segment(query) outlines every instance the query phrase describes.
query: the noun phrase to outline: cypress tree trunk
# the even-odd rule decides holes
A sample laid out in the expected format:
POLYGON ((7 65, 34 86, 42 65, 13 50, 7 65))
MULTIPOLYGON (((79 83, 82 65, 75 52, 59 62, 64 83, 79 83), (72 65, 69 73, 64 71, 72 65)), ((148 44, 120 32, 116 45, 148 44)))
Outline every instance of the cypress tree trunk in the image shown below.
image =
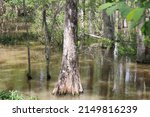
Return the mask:
POLYGON ((75 40, 77 40, 77 6, 78 0, 66 0, 65 15, 65 20, 64 37, 63 52, 61 68, 60 73, 58 78, 58 82, 56 86, 53 91, 53 94, 60 94, 58 95, 65 94, 73 94, 71 95, 79 94, 82 92, 83 92, 82 86, 80 80, 80 76, 78 66, 77 57, 77 53, 75 44, 75 40))

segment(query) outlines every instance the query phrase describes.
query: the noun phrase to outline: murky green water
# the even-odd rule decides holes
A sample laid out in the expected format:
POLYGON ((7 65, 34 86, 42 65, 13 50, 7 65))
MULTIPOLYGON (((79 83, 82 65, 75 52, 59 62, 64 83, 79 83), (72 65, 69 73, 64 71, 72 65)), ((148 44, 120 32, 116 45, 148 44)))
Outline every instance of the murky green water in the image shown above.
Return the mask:
POLYGON ((55 51, 51 52, 51 66, 50 66, 52 78, 50 81, 47 81, 45 75, 46 68, 45 64, 44 55, 44 47, 38 46, 31 48, 32 71, 32 75, 33 79, 28 81, 26 77, 27 69, 27 49, 24 47, 17 47, 0 47, 0 90, 18 90, 25 95, 38 97, 38 99, 150 99, 150 65, 143 64, 137 64, 132 61, 128 58, 121 58, 114 60, 112 56, 104 50, 97 48, 87 48, 79 54, 79 60, 81 79, 84 88, 84 92, 82 95, 73 97, 71 96, 53 96, 51 93, 54 87, 57 82, 57 78, 59 73, 61 58, 60 52, 55 51))

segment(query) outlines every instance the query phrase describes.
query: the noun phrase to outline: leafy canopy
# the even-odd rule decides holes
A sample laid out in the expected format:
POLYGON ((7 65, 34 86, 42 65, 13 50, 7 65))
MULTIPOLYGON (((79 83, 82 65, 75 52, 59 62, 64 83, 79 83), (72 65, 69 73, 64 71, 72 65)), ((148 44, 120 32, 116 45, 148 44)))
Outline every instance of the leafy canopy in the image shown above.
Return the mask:
MULTIPOLYGON (((135 28, 140 22, 143 17, 145 17, 145 12, 150 6, 150 2, 149 2, 146 0, 133 0, 129 1, 135 3, 133 4, 138 4, 136 8, 132 8, 132 7, 125 3, 125 1, 121 0, 117 2, 108 2, 104 4, 103 4, 98 8, 101 10, 106 10, 106 12, 108 15, 112 15, 116 10, 120 11, 122 17, 127 19, 130 23, 130 25, 131 23, 130 28, 135 28), (141 3, 139 6, 139 2, 141 3)), ((150 34, 150 23, 149 23, 150 21, 149 21, 145 22, 145 23, 142 28, 142 32, 147 36, 149 36, 150 34)))

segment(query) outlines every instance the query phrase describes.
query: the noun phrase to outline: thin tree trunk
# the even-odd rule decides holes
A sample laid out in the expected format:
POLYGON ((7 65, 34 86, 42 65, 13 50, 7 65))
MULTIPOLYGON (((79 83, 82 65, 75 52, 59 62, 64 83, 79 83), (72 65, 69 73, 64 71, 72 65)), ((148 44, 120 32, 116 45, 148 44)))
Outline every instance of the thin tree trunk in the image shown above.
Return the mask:
POLYGON ((114 19, 115 23, 114 22, 115 26, 115 29, 114 27, 115 32, 114 36, 115 34, 114 42, 115 40, 114 45, 114 59, 117 59, 118 57, 118 43, 116 41, 118 40, 118 36, 119 24, 119 11, 116 11, 114 15, 114 19))
MULTIPOLYGON (((114 27, 115 29, 113 20, 111 20, 111 16, 108 16, 105 10, 102 12, 103 24, 103 29, 104 37, 110 39, 110 40, 114 40, 115 36, 114 35, 114 29, 115 31, 114 27)), ((103 3, 110 2, 107 0, 103 0, 103 3)), ((113 45, 112 44, 112 46, 113 46, 113 45)))
POLYGON ((92 11, 89 11, 88 14, 88 22, 89 26, 88 24, 88 30, 89 34, 93 34, 93 30, 92 21, 92 11))
POLYGON ((80 76, 78 67, 76 45, 75 47, 75 42, 77 39, 77 6, 78 0, 66 0, 65 17, 65 22, 64 37, 63 52, 61 68, 60 73, 58 78, 58 82, 56 86, 53 91, 53 94, 60 94, 58 95, 65 94, 70 94, 74 95, 77 94, 77 95, 83 92, 82 86, 80 80, 80 76))
POLYGON ((85 0, 82 0, 81 3, 82 6, 81 11, 81 39, 79 40, 80 42, 79 46, 81 46, 78 48, 82 49, 83 44, 85 37, 85 0))
POLYGON ((47 80, 50 80, 51 78, 51 76, 49 72, 50 58, 50 37, 48 33, 48 27, 46 19, 46 10, 47 9, 43 8, 43 13, 42 11, 43 19, 43 24, 45 36, 45 51, 46 65, 46 70, 47 80))
POLYGON ((25 37, 27 42, 27 46, 28 60, 28 71, 27 75, 28 79, 32 79, 31 74, 31 66, 30 53, 30 41, 28 37, 28 31, 27 22, 27 18, 26 5, 26 1, 24 0, 23 1, 24 15, 25 20, 25 24, 26 32, 25 37))
MULTIPOLYGON (((16 6, 15 9, 16 16, 16 20, 18 20, 18 6, 16 6)), ((15 27, 15 31, 18 32, 18 23, 16 23, 15 27)))
POLYGON ((143 26, 144 22, 144 18, 143 18, 137 28, 137 60, 136 58, 137 62, 143 63, 145 60, 145 49, 146 51, 144 41, 144 36, 141 31, 141 27, 143 26))
POLYGON ((82 4, 83 8, 81 10, 81 22, 82 34, 84 38, 85 30, 85 0, 82 0, 82 4))
POLYGON ((103 27, 104 37, 109 39, 112 40, 114 39, 114 25, 112 21, 110 19, 110 15, 109 17, 106 13, 106 11, 103 11, 102 15, 103 17, 104 26, 103 27))

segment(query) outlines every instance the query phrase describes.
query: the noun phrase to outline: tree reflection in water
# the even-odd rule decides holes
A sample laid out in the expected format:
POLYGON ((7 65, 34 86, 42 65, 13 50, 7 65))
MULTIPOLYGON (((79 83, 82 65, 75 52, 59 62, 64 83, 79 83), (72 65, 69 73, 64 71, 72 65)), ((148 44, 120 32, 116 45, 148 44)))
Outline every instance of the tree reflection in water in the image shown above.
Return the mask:
MULTIPOLYGON (((113 56, 110 51, 102 50, 102 49, 95 53, 97 54, 92 56, 95 56, 93 57, 89 57, 90 60, 88 60, 87 69, 88 73, 86 72, 88 74, 87 77, 87 89, 92 91, 89 91, 90 95, 94 94, 97 95, 97 94, 104 99, 149 99, 150 97, 150 69, 149 71, 150 66, 148 65, 140 65, 136 63, 133 63, 129 57, 123 57, 115 59, 113 59, 113 56), (95 57, 97 56, 99 56, 100 57, 95 57), (99 64, 99 68, 98 66, 99 64)), ((85 73, 81 73, 82 76, 85 73)), ((89 56, 91 56, 90 53, 89 56)), ((85 63, 87 62, 86 60, 85 63)))

